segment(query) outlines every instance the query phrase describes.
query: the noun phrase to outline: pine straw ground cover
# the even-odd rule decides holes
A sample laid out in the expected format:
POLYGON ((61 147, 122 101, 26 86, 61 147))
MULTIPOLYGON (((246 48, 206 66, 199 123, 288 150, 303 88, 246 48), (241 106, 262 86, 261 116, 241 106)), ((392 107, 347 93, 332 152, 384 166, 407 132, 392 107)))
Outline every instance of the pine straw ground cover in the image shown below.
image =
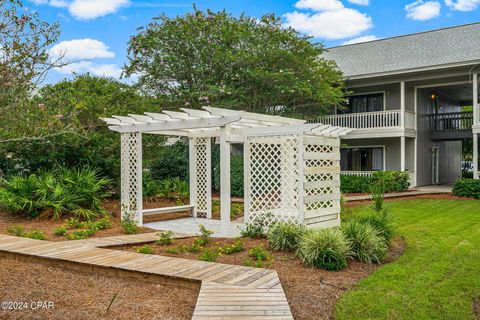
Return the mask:
MULTIPOLYGON (((309 319, 314 320, 331 318, 335 303, 343 292, 351 288, 361 279, 366 277, 380 267, 380 265, 371 265, 354 261, 349 261, 347 268, 339 272, 331 272, 323 270, 305 267, 299 259, 295 257, 293 253, 287 253, 268 250, 271 257, 268 261, 262 263, 262 267, 275 269, 278 273, 295 319, 309 319)), ((217 258, 217 262, 229 264, 244 265, 247 260, 254 264, 249 254, 249 250, 254 247, 263 246, 263 248, 268 249, 268 241, 264 239, 241 238, 245 250, 232 254, 223 254, 217 258)), ((153 250, 152 254, 193 259, 199 259, 200 253, 182 252, 175 254, 170 252, 184 245, 191 245, 197 238, 186 238, 182 239, 174 239, 172 245, 162 246, 154 244, 149 245, 153 250)), ((228 245, 233 245, 237 239, 219 238, 213 238, 204 248, 213 250, 228 245)), ((395 238, 388 258, 385 263, 395 260, 403 252, 403 242, 401 238, 395 238)), ((136 251, 142 246, 124 246, 114 248, 119 250, 136 251)))
POLYGON ((29 302, 54 302, 54 309, 32 310, 29 306, 27 310, 0 310, 0 319, 118 319, 151 319, 174 320, 191 319, 198 294, 198 289, 191 289, 161 285, 133 279, 122 278, 97 274, 89 274, 66 270, 46 264, 31 262, 24 262, 2 257, 0 261, 0 296, 2 301, 29 302))

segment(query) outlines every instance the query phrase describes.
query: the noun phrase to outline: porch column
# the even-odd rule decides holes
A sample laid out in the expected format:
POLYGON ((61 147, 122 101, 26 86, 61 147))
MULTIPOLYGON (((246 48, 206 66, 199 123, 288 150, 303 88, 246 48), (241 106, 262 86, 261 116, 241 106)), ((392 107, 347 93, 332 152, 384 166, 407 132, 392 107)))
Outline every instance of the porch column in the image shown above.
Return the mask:
POLYGON ((473 105, 472 103, 473 109, 473 120, 474 118, 473 124, 475 125, 479 123, 479 119, 478 114, 479 114, 478 105, 478 74, 474 72, 472 81, 473 83, 473 105))
POLYGON ((231 148, 230 144, 227 140, 227 133, 225 128, 220 135, 220 210, 221 230, 221 234, 226 237, 230 231, 230 204, 231 200, 230 181, 230 156, 231 148))
POLYGON ((400 127, 404 129, 405 127, 405 113, 406 107, 405 100, 406 102, 405 95, 405 83, 406 82, 402 81, 400 83, 400 127))
POLYGON ((473 169, 473 178, 475 179, 479 179, 478 168, 478 135, 479 134, 475 133, 473 135, 473 157, 472 161, 473 169))
POLYGON ((400 167, 400 171, 404 172, 406 168, 405 161, 405 151, 406 137, 404 136, 402 136, 400 137, 401 141, 401 151, 400 167))
POLYGON ((142 137, 141 133, 135 132, 121 133, 121 219, 128 219, 135 220, 138 226, 143 226, 143 209, 142 186, 142 137))

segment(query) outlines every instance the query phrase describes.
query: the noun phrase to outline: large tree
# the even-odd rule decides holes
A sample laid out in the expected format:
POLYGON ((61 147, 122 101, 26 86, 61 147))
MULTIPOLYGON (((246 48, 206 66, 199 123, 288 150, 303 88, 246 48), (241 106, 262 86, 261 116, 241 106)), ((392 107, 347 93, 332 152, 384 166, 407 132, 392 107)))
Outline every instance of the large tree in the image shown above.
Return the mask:
POLYGON ((323 44, 312 43, 310 38, 302 36, 293 29, 282 26, 281 20, 273 15, 266 15, 259 19, 249 17, 242 15, 237 18, 225 12, 199 11, 195 9, 193 13, 173 18, 162 15, 156 18, 144 28, 140 28, 137 34, 129 40, 128 55, 129 61, 124 68, 126 76, 137 74, 139 86, 148 93, 167 97, 173 107, 189 106, 196 107, 208 104, 221 107, 247 110, 266 113, 279 113, 302 116, 318 114, 326 108, 343 102, 344 90, 342 75, 334 62, 325 60, 321 56, 324 51, 323 44))

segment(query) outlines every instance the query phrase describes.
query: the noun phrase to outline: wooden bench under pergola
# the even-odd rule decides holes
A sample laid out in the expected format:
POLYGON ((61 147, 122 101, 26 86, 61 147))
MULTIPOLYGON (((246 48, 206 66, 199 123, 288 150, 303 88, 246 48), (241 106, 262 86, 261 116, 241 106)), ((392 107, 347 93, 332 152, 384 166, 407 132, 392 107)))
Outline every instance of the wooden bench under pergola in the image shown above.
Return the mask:
POLYGON ((121 215, 135 220, 140 227, 143 223, 143 216, 147 214, 191 209, 193 217, 212 217, 211 197, 212 199, 211 145, 213 137, 220 145, 220 211, 221 233, 227 235, 231 229, 230 212, 230 156, 232 143, 243 143, 244 153, 244 174, 245 222, 249 223, 261 217, 269 224, 277 222, 287 222, 326 227, 339 225, 340 221, 340 137, 348 133, 352 129, 342 127, 319 124, 307 124, 304 120, 203 106, 202 110, 182 108, 182 112, 174 111, 163 111, 159 113, 146 113, 142 115, 115 116, 103 119, 113 131, 119 132, 121 137, 121 215), (189 142, 190 206, 143 210, 142 202, 142 133, 187 137, 189 142))

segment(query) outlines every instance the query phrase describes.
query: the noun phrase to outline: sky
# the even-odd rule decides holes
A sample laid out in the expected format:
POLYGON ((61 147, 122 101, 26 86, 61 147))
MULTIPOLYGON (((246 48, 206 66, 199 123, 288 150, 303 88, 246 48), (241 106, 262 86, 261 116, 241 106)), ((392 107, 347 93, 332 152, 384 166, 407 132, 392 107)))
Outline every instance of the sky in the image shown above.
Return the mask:
POLYGON ((24 0, 24 7, 38 11, 42 19, 51 22, 58 22, 61 27, 61 36, 58 43, 52 46, 50 53, 54 56, 60 54, 73 63, 61 69, 56 69, 49 74, 48 82, 53 83, 65 78, 71 78, 73 73, 81 74, 88 72, 95 75, 120 78, 122 65, 127 61, 127 44, 131 35, 135 35, 138 27, 147 25, 156 16, 162 13, 172 17, 193 11, 193 1, 199 10, 211 9, 217 11, 224 9, 236 16, 244 13, 253 17, 259 17, 268 13, 274 13, 281 17, 285 26, 290 26, 304 34, 313 37, 311 42, 321 42, 327 47, 349 44, 476 22, 480 21, 480 0, 245 0, 83 0, 24 0))

